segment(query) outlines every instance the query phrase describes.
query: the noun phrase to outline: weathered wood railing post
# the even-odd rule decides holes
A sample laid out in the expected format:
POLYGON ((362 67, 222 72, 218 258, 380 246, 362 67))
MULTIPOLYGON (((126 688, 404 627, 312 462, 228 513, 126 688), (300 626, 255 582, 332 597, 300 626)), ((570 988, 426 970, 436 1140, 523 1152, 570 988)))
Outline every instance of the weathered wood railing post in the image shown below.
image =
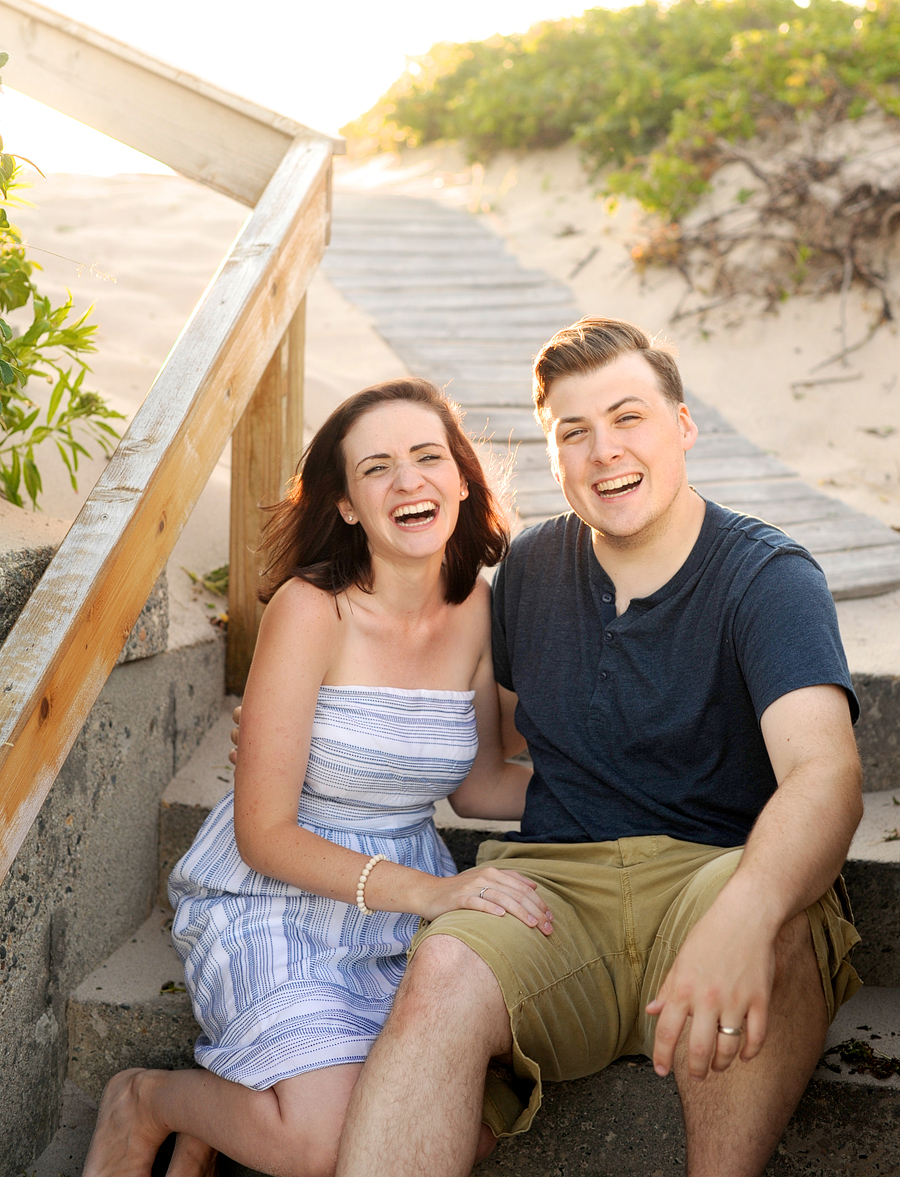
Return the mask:
POLYGON ((259 530, 263 517, 261 506, 273 504, 283 496, 286 482, 293 473, 303 445, 303 384, 305 328, 305 300, 304 296, 232 436, 232 460, 229 557, 228 624, 226 656, 226 691, 237 695, 243 692, 252 656, 262 610, 256 596, 258 569, 256 554, 259 530))

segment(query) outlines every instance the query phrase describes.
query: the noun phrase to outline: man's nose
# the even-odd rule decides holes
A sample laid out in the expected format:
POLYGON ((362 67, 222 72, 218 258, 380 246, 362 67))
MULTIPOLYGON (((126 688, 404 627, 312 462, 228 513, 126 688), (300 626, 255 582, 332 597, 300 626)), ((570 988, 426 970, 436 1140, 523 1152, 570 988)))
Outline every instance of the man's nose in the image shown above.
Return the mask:
POLYGON ((595 464, 604 465, 611 465, 621 457, 624 451, 624 447, 619 437, 612 430, 598 429, 594 435, 591 450, 591 459, 595 464))

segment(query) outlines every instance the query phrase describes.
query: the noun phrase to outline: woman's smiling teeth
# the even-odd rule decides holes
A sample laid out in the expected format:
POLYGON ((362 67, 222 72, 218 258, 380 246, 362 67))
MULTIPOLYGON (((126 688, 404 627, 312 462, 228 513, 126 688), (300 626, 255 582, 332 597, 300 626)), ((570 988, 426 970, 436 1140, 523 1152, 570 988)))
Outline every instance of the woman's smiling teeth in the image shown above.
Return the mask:
POLYGON ((395 523, 405 528, 420 526, 431 521, 434 517, 438 509, 437 504, 431 501, 425 501, 420 503, 401 506, 392 512, 391 517, 395 523))
POLYGON ((632 489, 642 481, 642 474, 633 474, 595 483, 595 491, 605 497, 613 497, 632 489))

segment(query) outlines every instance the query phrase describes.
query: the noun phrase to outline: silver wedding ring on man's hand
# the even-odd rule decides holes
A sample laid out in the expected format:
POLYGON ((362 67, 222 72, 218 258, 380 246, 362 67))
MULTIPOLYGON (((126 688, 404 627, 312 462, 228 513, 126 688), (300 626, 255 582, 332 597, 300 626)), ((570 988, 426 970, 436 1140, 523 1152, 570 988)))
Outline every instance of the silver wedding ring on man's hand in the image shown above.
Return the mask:
POLYGON ((737 1028, 722 1026, 720 1023, 717 1028, 718 1033, 730 1036, 739 1036, 743 1033, 741 1028, 737 1028))
POLYGON ((480 890, 479 895, 478 894, 479 899, 483 899, 486 891, 488 889, 487 885, 480 890))

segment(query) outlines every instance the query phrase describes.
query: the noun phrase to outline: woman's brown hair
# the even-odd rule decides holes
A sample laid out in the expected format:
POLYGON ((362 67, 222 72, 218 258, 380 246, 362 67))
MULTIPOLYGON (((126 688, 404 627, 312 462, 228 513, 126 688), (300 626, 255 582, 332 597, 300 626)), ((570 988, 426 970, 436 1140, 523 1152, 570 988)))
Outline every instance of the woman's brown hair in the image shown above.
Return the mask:
POLYGON ((506 520, 491 491, 474 447, 462 428, 460 410, 431 383, 421 378, 400 378, 368 387, 343 402, 327 419, 304 452, 286 498, 269 509, 270 515, 262 530, 261 545, 265 560, 258 596, 266 604, 280 586, 294 575, 336 596, 354 584, 366 593, 373 590, 373 574, 366 536, 361 527, 346 524, 336 505, 347 493, 343 440, 358 419, 380 405, 400 401, 421 405, 437 414, 445 429, 450 451, 468 488, 468 495, 460 504, 458 522, 445 551, 446 601, 458 605, 470 595, 480 568, 498 563, 506 554, 509 536, 506 520))

